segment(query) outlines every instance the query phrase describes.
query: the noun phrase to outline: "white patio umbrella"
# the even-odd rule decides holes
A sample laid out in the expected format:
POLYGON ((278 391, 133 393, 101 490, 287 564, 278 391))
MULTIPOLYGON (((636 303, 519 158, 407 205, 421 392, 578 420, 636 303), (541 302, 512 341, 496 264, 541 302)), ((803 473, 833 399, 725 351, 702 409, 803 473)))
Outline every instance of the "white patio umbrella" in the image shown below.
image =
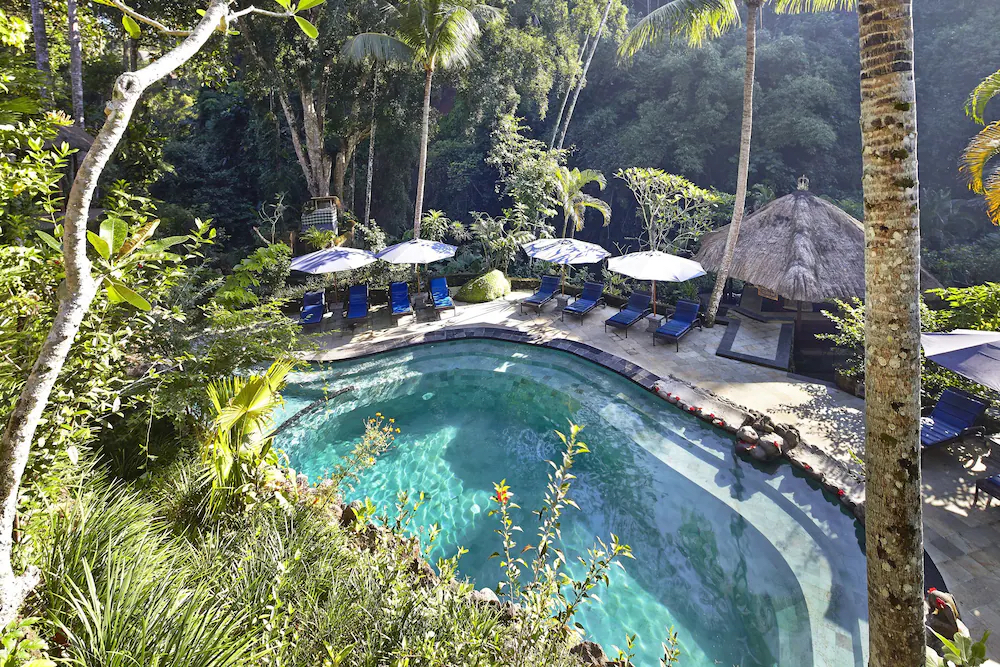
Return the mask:
MULTIPOLYGON (((330 273, 336 273, 361 268, 375 262, 377 258, 373 253, 360 249, 344 247, 336 247, 316 251, 293 259, 290 269, 316 275, 330 273)), ((335 277, 334 282, 334 290, 336 295, 338 287, 335 277)))
MULTIPOLYGON (((378 253, 376 258, 395 264, 425 264, 453 257, 457 249, 455 246, 438 241, 433 241, 425 239, 414 239, 390 246, 378 253)), ((419 272, 416 272, 417 292, 420 292, 419 272)))
POLYGON ((652 284, 652 292, 653 314, 656 315, 656 281, 681 282, 707 274, 699 262, 658 251, 643 251, 612 258, 608 262, 609 270, 640 280, 649 280, 652 284))
POLYGON ((1000 392, 1000 332, 959 329, 948 333, 926 333, 921 335, 921 342, 926 357, 943 367, 947 368, 977 383, 1000 392))
POLYGON ((373 253, 364 250, 352 248, 338 247, 313 252, 293 259, 291 263, 292 270, 313 274, 333 273, 361 268, 375 262, 377 258, 373 253))
POLYGON ((523 244, 523 248, 528 255, 533 258, 562 265, 561 289, 564 294, 565 265, 573 264, 591 264, 599 262, 610 256, 610 253, 599 245, 571 238, 557 238, 555 239, 540 239, 523 244))

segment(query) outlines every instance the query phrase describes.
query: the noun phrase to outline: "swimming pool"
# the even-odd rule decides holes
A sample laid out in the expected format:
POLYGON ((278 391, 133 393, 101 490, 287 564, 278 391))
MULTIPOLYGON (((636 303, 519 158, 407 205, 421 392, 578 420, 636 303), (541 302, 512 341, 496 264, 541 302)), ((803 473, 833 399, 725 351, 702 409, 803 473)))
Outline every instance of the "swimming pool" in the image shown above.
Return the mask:
POLYGON ((369 498, 391 513, 399 489, 426 493, 414 523, 439 523, 443 531, 434 556, 452 556, 460 545, 469 550, 458 567, 479 586, 495 586, 500 576, 498 561, 488 556, 500 548, 496 517, 488 517, 494 483, 506 478, 523 510, 516 517, 525 532, 517 538, 521 546, 530 540, 537 524, 530 514, 542 501, 550 459, 558 460, 560 444, 553 430, 565 430, 569 419, 585 426, 581 438, 591 450, 577 459, 572 495, 581 511, 568 510, 561 523, 568 560, 613 532, 634 549, 635 561, 625 561, 626 572, 612 571, 610 589, 598 591, 603 603, 586 606, 578 616, 591 640, 623 647, 626 633, 639 634, 636 665, 656 665, 666 628, 672 624, 680 635, 683 666, 841 666, 866 664, 867 620, 863 536, 855 519, 786 463, 762 467, 734 456, 731 437, 682 412, 619 375, 566 352, 500 341, 464 340, 411 347, 358 360, 324 365, 291 376, 279 422, 339 387, 355 387, 282 431, 275 446, 285 450, 293 467, 313 478, 332 468, 361 436, 364 420, 378 412, 395 419, 402 431, 394 448, 358 481, 350 497, 369 498))

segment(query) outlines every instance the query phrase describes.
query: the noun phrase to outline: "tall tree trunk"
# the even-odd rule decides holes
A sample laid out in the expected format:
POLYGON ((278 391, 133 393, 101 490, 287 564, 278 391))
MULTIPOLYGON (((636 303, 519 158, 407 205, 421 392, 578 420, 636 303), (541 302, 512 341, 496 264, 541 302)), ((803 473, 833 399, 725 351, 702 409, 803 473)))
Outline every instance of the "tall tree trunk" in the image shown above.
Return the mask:
POLYGON ((560 149, 563 147, 569 124, 571 120, 580 93, 586 82, 586 77, 600 41, 601 37, 613 0, 608 0, 606 5, 596 34, 591 45, 583 68, 574 90, 572 100, 564 118, 559 139, 556 147, 560 149))
POLYGON ((100 287, 91 274, 91 264, 87 256, 86 239, 88 212, 100 175, 124 134, 139 98, 151 84, 167 75, 195 55, 213 34, 227 13, 227 0, 212 0, 203 17, 188 37, 158 60, 138 72, 126 72, 117 78, 105 122, 78 170, 68 197, 64 220, 63 245, 65 280, 59 289, 60 303, 55 319, 8 420, 0 442, 0 604, 0 626, 4 626, 16 617, 20 605, 39 579, 37 569, 31 568, 21 575, 14 574, 12 563, 12 539, 21 480, 29 455, 33 436, 82 321, 100 287))
POLYGON ((333 167, 333 161, 325 151, 324 138, 324 126, 323 107, 317 105, 313 91, 303 84, 299 86, 303 113, 303 126, 306 150, 313 173, 313 179, 315 190, 312 197, 327 197, 330 193, 330 184, 333 167))
POLYGON ((358 144, 362 141, 367 131, 356 134, 352 134, 342 138, 340 147, 335 157, 333 168, 333 192, 343 203, 345 200, 345 179, 347 167, 347 163, 352 161, 358 144))
POLYGON ((51 75, 45 20, 43 0, 30 0, 32 19, 32 27, 35 52, 36 69, 43 73, 46 85, 43 89, 43 96, 47 97, 51 94, 48 89, 51 82, 51 75))
POLYGON ((866 319, 865 323, 866 415, 866 526, 870 659, 870 667, 898 667, 924 664, 923 554, 920 439, 919 200, 911 0, 861 0, 858 7, 861 66, 861 115, 865 225, 866 319))
POLYGON ((85 123, 83 100, 82 67, 82 56, 80 27, 77 12, 77 0, 67 0, 68 37, 70 53, 70 70, 73 122, 78 128, 83 128, 85 123))
MULTIPOLYGON (((559 111, 555 119, 552 135, 549 146, 550 150, 554 148, 557 139, 569 98, 575 87, 576 77, 570 76, 567 80, 566 88, 559 111)), ((578 65, 582 69, 583 64, 582 60, 583 56, 587 51, 587 47, 591 38, 590 34, 587 34, 580 48, 577 59, 578 65)))
POLYGON ((744 97, 738 171, 734 207, 721 265, 719 269, 706 313, 705 324, 709 327, 714 325, 726 282, 729 276, 739 234, 740 227, 744 213, 747 190, 753 119, 753 93, 755 73, 756 25, 760 4, 759 0, 753 0, 747 3, 748 13, 746 31, 746 55, 744 85, 744 97))
POLYGON ((377 65, 373 72, 372 106, 369 135, 368 157, 368 161, 366 173, 366 194, 365 199, 364 222, 365 226, 369 225, 370 217, 373 176, 374 157, 375 153, 376 110, 378 75, 377 65))
POLYGON ((425 84, 422 117, 420 147, 418 166, 414 221, 414 239, 419 239, 420 226, 421 222, 425 180, 428 143, 430 102, 433 71, 433 63, 425 68, 425 84))

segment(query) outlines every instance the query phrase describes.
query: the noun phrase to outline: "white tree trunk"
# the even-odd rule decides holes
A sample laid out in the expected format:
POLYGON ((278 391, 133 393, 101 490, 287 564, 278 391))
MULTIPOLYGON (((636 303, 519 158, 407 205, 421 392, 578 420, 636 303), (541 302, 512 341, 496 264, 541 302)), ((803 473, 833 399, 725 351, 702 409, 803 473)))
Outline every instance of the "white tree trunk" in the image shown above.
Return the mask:
POLYGON ((414 239, 418 239, 421 225, 428 143, 429 127, 429 116, 433 71, 433 67, 426 67, 425 72, 425 86, 423 104, 420 146, 415 204, 414 223, 414 239))
POLYGON ((861 121, 863 152, 866 302, 865 339, 866 438, 866 544, 871 667, 923 666, 925 648, 920 429, 920 345, 919 290, 920 253, 917 142, 913 56, 913 32, 910 0, 864 0, 859 3, 859 30, 861 59, 861 121))
MULTIPOLYGON (((549 146, 549 150, 553 149, 561 128, 563 118, 569 98, 575 87, 576 79, 572 75, 567 78, 566 88, 559 111, 555 119, 552 135, 549 146)), ((583 64, 582 59, 587 50, 591 36, 587 34, 580 48, 577 59, 578 65, 582 70, 583 64)))
POLYGON ((601 37, 613 0, 608 0, 606 5, 596 34, 591 45, 582 71, 575 87, 572 100, 564 118, 559 139, 556 148, 562 149, 570 122, 578 99, 581 91, 586 83, 586 77, 600 41, 601 37))
POLYGON ((77 0, 67 0, 68 37, 70 53, 70 72, 73 122, 78 128, 83 128, 85 124, 83 100, 82 65, 81 32, 77 12, 77 0))
POLYGON ((38 581, 38 572, 33 568, 21 575, 14 574, 12 563, 12 536, 17 508, 20 483, 29 456, 32 439, 49 397, 85 315, 97 293, 98 285, 91 273, 91 264, 87 256, 86 232, 89 209, 100 176, 125 132, 134 109, 141 95, 148 86, 167 75, 198 52, 227 14, 227 0, 213 0, 192 33, 176 47, 148 66, 137 72, 126 72, 117 78, 105 122, 77 172, 67 202, 63 238, 66 280, 60 287, 60 303, 57 315, 14 407, 0 441, 0 611, 0 627, 15 619, 25 596, 38 581))
POLYGON ((747 3, 748 13, 746 32, 746 56, 744 86, 744 96, 739 161, 734 208, 722 260, 706 313, 705 325, 709 327, 714 325, 726 282, 729 277, 745 207, 747 191, 753 120, 753 92, 755 73, 756 25, 760 4, 759 0, 753 0, 747 3))
POLYGON ((375 148, 376 116, 375 116, 377 96, 378 73, 377 66, 373 74, 372 106, 369 135, 368 160, 366 175, 366 194, 365 199, 364 222, 365 226, 369 225, 370 218, 374 160, 375 148))
POLYGON ((30 0, 32 19, 32 27, 35 55, 36 69, 43 73, 46 85, 42 92, 45 97, 52 94, 47 90, 51 82, 50 71, 50 65, 48 49, 43 0, 30 0))

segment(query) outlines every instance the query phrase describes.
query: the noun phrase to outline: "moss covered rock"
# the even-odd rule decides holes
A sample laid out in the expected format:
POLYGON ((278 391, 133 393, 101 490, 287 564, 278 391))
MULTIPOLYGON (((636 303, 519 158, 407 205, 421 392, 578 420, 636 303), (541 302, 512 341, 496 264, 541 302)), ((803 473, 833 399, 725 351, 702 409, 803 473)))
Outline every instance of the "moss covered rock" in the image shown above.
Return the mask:
POLYGON ((470 281, 461 287, 455 296, 457 300, 469 303, 482 303, 492 301, 509 294, 511 290, 510 282, 500 270, 493 270, 470 281))

